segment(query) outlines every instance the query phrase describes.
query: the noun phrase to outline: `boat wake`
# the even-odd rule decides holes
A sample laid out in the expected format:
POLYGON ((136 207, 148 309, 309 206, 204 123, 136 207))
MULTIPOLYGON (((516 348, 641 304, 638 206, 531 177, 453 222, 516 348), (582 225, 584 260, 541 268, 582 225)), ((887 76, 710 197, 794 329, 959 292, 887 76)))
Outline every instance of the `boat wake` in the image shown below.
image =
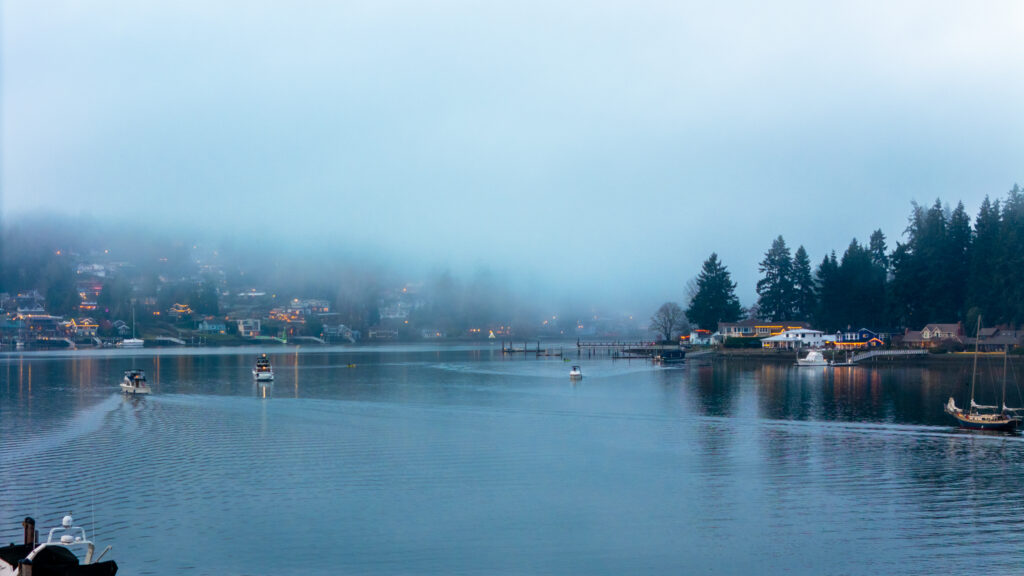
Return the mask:
POLYGON ((107 416, 122 405, 121 394, 108 396, 105 400, 78 413, 61 426, 53 430, 41 433, 33 429, 13 431, 10 437, 4 439, 4 448, 0 453, 0 463, 4 464, 36 456, 41 453, 62 446, 101 429, 107 416))

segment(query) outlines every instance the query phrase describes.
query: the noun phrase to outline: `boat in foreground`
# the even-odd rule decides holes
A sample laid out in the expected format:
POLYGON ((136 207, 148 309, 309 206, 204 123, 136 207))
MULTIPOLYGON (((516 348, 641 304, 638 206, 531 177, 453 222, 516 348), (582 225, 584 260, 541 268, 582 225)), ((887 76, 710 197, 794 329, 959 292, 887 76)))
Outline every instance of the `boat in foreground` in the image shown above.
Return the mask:
MULTIPOLYGON (((944 411, 956 419, 958 424, 961 428, 981 430, 1015 431, 1021 421, 1014 413, 1020 409, 1007 408, 1006 403, 1006 355, 1008 351, 1004 351, 1004 359, 1001 407, 992 405, 988 406, 975 404, 975 388, 977 369, 978 347, 978 340, 976 335, 974 357, 970 387, 970 397, 968 409, 962 409, 956 406, 954 398, 950 397, 944 407, 944 411)), ((979 316, 976 334, 980 332, 981 320, 979 316)))
POLYGON ((256 381, 273 381, 274 377, 273 370, 267 356, 264 352, 257 359, 255 367, 252 372, 256 381))
POLYGON ((13 544, 0 548, 0 576, 47 576, 51 575, 70 576, 113 576, 117 571, 117 565, 114 560, 101 560, 113 546, 109 546, 94 560, 95 544, 88 539, 84 528, 74 526, 71 514, 63 518, 61 526, 51 529, 46 542, 38 544, 38 536, 33 518, 27 517, 22 524, 24 531, 24 543, 19 545, 13 544))
POLYGON ((797 358, 796 364, 799 366, 828 366, 829 364, 820 351, 814 350, 810 350, 805 358, 797 358))
POLYGON ((120 386, 123 392, 131 394, 151 394, 151 389, 146 381, 145 371, 138 369, 131 369, 126 371, 120 386))
POLYGON ((954 399, 950 397, 945 407, 945 412, 955 418, 961 428, 980 430, 1014 431, 1019 423, 1019 419, 1002 412, 979 412, 978 408, 992 408, 971 403, 971 409, 966 411, 956 406, 954 399))
POLYGON ((570 373, 570 379, 576 380, 578 379, 582 379, 583 375, 580 366, 572 366, 570 373))

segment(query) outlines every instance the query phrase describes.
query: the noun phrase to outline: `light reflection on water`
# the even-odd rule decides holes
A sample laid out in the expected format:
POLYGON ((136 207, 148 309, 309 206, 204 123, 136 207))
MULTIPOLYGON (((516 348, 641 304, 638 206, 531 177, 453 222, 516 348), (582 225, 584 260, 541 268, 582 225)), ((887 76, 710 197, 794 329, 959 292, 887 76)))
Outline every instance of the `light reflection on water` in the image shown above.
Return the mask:
POLYGON ((19 539, 21 517, 31 515, 48 528, 71 508, 103 547, 110 542, 124 574, 161 574, 184 569, 213 575, 293 571, 305 573, 755 573, 858 574, 986 571, 1009 574, 1024 564, 1018 533, 1024 444, 1019 436, 959 433, 940 410, 946 397, 963 389, 961 368, 870 367, 815 369, 733 360, 673 369, 657 369, 644 362, 583 358, 584 380, 570 383, 567 363, 555 358, 504 357, 494 348, 394 346, 386 348, 270 353, 277 379, 270 386, 255 385, 250 374, 256 352, 152 353, 0 356, 0 542, 19 539), (148 370, 154 396, 124 399, 115 391, 122 372, 133 365, 148 370))

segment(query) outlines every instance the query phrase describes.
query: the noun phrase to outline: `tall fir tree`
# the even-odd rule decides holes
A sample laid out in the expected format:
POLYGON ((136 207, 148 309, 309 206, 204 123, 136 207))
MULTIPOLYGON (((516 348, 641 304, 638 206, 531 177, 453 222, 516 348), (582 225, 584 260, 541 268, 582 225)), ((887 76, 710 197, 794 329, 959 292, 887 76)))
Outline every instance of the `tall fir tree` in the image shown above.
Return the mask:
POLYGON ((796 299, 794 290, 793 273, 793 264, 790 252, 781 234, 773 242, 771 247, 760 264, 759 269, 763 276, 757 283, 756 289, 759 296, 758 305, 761 317, 766 320, 776 321, 790 319, 793 314, 793 310, 796 299))
POLYGON ((967 293, 967 308, 974 310, 975 315, 980 314, 985 321, 992 324, 1003 322, 1006 316, 1006 309, 1001 300, 1000 296, 1004 289, 1002 276, 999 270, 1002 250, 1001 223, 1001 210, 999 201, 992 202, 987 195, 981 205, 974 226, 974 236, 968 254, 969 267, 967 293))
POLYGON ((970 268, 970 247, 972 240, 972 233, 970 221, 962 202, 959 202, 949 218, 947 229, 947 248, 946 265, 944 269, 944 275, 946 279, 947 299, 945 313, 957 321, 965 320, 967 297, 967 290, 970 268))
POLYGON ((887 272, 889 268, 889 258, 887 254, 886 238, 881 229, 877 229, 870 235, 868 250, 870 251, 873 263, 887 272))
POLYGON ((1024 288, 1021 284, 1024 279, 1024 191, 1016 184, 1011 190, 1003 204, 1001 227, 1002 249, 997 269, 1001 279, 999 300, 1007 307, 1002 320, 1015 326, 1024 325, 1024 288))
POLYGON ((817 308, 815 318, 815 323, 821 330, 832 331, 840 327, 838 316, 839 310, 842 304, 841 299, 841 288, 838 275, 839 267, 834 250, 830 255, 824 257, 815 274, 817 297, 817 308))
POLYGON ((872 253, 869 248, 862 246, 854 238, 841 259, 838 272, 840 297, 835 305, 839 308, 834 319, 838 328, 856 328, 864 326, 878 326, 883 322, 885 314, 885 270, 875 263, 872 253))
POLYGON ((810 259, 804 247, 800 245, 794 255, 793 262, 793 287, 795 300, 793 308, 793 319, 806 321, 812 318, 816 309, 817 301, 810 259))
POLYGON ((716 253, 712 253, 708 259, 703 263, 701 271, 697 278, 697 290, 686 311, 686 315, 690 322, 703 329, 715 331, 719 322, 735 322, 741 317, 743 312, 738 299, 735 295, 735 285, 731 280, 730 275, 726 267, 719 261, 716 253))

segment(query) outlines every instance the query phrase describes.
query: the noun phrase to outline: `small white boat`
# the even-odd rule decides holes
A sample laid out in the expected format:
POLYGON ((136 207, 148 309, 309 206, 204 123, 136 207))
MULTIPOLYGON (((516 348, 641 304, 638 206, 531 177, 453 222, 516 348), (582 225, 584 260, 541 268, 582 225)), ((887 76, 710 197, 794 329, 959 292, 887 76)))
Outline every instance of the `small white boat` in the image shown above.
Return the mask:
POLYGON ((267 355, 264 353, 257 358, 256 365, 252 372, 256 381, 273 381, 274 377, 273 370, 267 355))
POLYGON ((126 371, 120 386, 123 392, 131 394, 151 394, 151 389, 146 380, 145 371, 138 369, 132 369, 126 371))
POLYGON ((796 364, 799 366, 828 366, 829 364, 820 351, 812 350, 803 358, 798 358, 796 364))
POLYGON ((572 366, 570 373, 569 372, 570 379, 576 380, 578 379, 582 379, 583 375, 580 366, 572 366))
POLYGON ((74 526, 71 514, 63 517, 62 526, 51 529, 46 542, 39 544, 34 520, 28 516, 22 524, 24 531, 24 543, 0 547, 0 576, 26 576, 33 573, 38 575, 55 574, 70 576, 113 576, 118 570, 116 562, 102 559, 113 546, 108 546, 98 557, 94 558, 95 546, 87 537, 84 528, 74 526))
POLYGON ((119 347, 124 348, 142 348, 144 345, 144 340, 135 337, 135 315, 134 304, 132 307, 132 338, 124 339, 118 344, 119 347))

